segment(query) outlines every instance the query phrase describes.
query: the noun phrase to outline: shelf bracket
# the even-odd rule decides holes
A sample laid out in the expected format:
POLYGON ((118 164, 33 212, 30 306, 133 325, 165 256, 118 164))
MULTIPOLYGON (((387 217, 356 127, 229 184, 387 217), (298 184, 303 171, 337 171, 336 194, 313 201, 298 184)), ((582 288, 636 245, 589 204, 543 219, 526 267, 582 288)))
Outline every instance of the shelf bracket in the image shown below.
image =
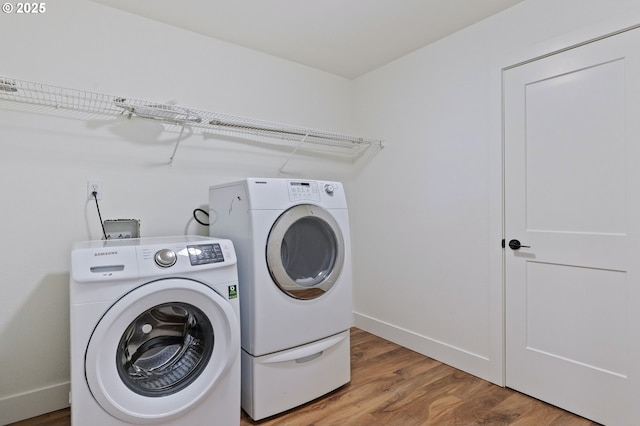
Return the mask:
POLYGON ((186 121, 184 121, 183 120, 181 129, 178 137, 173 150, 172 154, 170 158, 169 165, 172 166, 173 164, 174 159, 183 136, 185 127, 186 125, 186 121))
POLYGON ((278 173, 282 173, 284 169, 291 159, 293 157, 300 147, 305 141, 309 136, 309 133, 306 133, 304 136, 293 150, 280 168, 278 173))

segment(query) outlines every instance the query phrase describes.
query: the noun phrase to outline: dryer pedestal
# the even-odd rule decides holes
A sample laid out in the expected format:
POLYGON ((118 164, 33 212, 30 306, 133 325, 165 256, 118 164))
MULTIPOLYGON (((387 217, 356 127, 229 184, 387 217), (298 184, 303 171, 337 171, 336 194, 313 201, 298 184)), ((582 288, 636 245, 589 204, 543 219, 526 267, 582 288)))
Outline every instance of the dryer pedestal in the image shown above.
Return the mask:
POLYGON ((242 350, 242 407, 252 419, 259 420, 283 412, 322 396, 336 389, 350 381, 350 330, 346 331, 324 339, 290 349, 258 357, 255 357, 242 350))

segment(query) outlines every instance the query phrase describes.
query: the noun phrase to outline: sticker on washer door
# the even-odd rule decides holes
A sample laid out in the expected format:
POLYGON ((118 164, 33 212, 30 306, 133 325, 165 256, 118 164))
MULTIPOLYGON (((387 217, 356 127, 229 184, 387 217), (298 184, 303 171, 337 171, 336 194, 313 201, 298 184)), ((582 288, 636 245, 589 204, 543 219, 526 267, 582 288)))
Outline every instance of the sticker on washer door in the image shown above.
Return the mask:
POLYGON ((229 299, 234 299, 238 297, 237 288, 237 286, 235 285, 229 285, 228 288, 229 299))

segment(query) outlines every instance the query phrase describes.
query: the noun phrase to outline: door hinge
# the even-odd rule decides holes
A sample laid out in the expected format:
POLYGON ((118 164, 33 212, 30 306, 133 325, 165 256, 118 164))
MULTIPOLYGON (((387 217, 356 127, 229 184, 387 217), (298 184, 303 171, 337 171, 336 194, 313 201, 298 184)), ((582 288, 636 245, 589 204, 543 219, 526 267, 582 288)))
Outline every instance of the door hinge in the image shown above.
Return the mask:
POLYGON ((505 248, 505 239, 502 239, 501 244, 502 248, 505 248))

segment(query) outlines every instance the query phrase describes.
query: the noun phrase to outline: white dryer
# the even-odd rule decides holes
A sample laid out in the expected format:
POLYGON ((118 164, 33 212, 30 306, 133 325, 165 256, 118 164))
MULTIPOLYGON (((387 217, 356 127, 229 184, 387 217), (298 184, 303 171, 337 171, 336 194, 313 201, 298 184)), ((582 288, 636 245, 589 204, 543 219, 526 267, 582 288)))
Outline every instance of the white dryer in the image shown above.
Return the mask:
POLYGON ((82 242, 74 245, 71 255, 70 305, 71 341, 71 422, 75 426, 168 425, 200 425, 212 423, 223 425, 240 425, 240 339, 238 281, 234 245, 228 240, 189 236, 172 237, 82 242))
POLYGON ((251 178, 242 181, 210 187, 210 235, 233 240, 238 257, 239 285, 241 294, 242 364, 242 407, 255 421, 287 410, 326 394, 350 381, 349 330, 352 324, 352 278, 348 210, 343 186, 338 182, 286 179, 261 179, 251 178))

